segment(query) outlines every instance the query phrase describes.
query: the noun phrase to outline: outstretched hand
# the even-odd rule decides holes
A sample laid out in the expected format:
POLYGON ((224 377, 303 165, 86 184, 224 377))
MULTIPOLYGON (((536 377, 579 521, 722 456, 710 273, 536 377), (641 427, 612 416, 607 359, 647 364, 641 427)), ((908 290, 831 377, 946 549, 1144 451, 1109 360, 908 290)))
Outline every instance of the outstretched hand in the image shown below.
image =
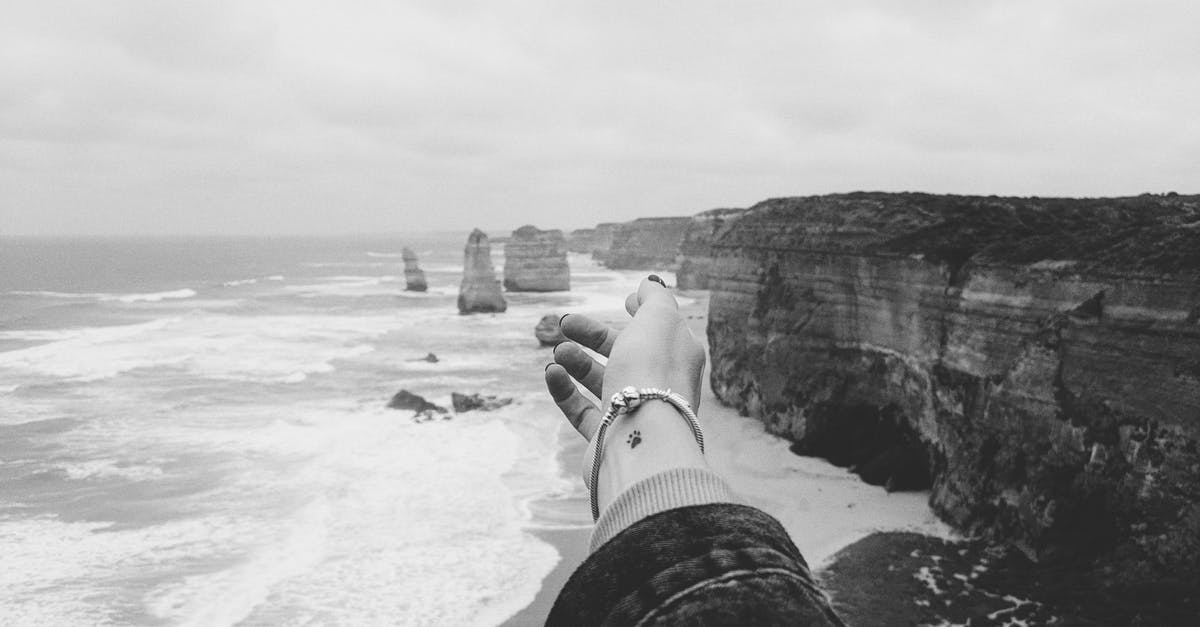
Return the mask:
POLYGON ((561 321, 561 331, 570 341, 559 344, 554 351, 554 362, 546 368, 545 378, 548 389, 559 408, 581 435, 591 441, 611 396, 626 386, 668 388, 685 396, 694 408, 698 408, 701 379, 705 363, 705 350, 688 329, 671 292, 659 282, 648 278, 641 281, 636 291, 627 297, 625 306, 633 321, 619 332, 582 314, 567 314, 561 321), (598 406, 578 390, 576 382, 601 400, 602 406, 598 406), (586 347, 607 358, 607 364, 601 364, 580 347, 586 347))

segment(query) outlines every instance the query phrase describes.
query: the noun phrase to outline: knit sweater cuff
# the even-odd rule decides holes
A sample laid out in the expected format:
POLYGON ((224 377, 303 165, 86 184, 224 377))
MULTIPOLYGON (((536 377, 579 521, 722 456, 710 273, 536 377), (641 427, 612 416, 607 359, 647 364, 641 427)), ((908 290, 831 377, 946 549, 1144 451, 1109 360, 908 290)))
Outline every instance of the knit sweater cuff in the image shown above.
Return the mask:
POLYGON ((589 552, 593 552, 626 528, 645 517, 675 508, 713 503, 736 503, 731 490, 724 480, 710 470, 692 467, 672 469, 652 476, 633 484, 620 494, 601 514, 591 536, 589 552))

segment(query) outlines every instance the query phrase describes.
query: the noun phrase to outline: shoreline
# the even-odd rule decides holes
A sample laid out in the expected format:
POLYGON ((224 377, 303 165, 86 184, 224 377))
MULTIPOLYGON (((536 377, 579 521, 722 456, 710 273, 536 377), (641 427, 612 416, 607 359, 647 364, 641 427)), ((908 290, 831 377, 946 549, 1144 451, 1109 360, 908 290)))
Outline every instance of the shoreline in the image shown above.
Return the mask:
MULTIPOLYGON (((531 627, 543 625, 558 594, 576 568, 586 559, 591 530, 591 522, 587 510, 587 503, 581 483, 560 497, 535 499, 528 504, 532 516, 525 531, 553 547, 559 558, 552 570, 543 577, 538 592, 531 602, 501 623, 502 627, 531 627)), ((558 448, 554 457, 560 473, 571 480, 578 479, 569 469, 577 466, 584 448, 582 438, 562 420, 557 433, 558 448)))
POLYGON ((537 594, 531 602, 519 611, 500 624, 505 627, 531 627, 544 625, 547 617, 559 592, 577 567, 586 559, 587 544, 590 534, 590 530, 556 529, 537 529, 529 531, 532 535, 552 546, 559 554, 559 561, 551 571, 544 578, 537 594))

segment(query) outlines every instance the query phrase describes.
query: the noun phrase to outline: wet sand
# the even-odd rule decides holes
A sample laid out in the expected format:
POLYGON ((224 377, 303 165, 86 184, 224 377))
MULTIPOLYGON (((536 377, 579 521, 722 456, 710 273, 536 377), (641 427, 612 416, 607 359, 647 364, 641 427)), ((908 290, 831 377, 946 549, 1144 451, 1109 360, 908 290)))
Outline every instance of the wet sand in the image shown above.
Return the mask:
POLYGON ((552 545, 560 553, 560 560, 552 572, 547 575, 538 594, 531 603, 503 624, 507 627, 531 627, 543 625, 557 595, 572 573, 586 557, 587 546, 590 530, 540 530, 532 532, 540 539, 552 545))

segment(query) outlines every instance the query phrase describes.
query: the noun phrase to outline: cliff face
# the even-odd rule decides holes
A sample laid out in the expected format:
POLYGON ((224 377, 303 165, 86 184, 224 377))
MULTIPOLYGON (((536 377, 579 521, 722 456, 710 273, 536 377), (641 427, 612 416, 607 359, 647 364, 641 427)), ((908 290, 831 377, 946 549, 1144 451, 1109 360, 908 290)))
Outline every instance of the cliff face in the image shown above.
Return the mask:
POLYGON ((618 225, 617 223, 601 223, 592 228, 578 229, 571 232, 567 240, 567 247, 570 252, 590 254, 594 256, 607 252, 611 246, 613 234, 618 225))
POLYGON ((693 216, 679 245, 679 266, 677 272, 677 287, 684 289, 709 289, 709 275, 715 262, 712 244, 724 231, 728 230, 739 215, 743 213, 744 209, 713 209, 693 216))
POLYGON ((427 284, 424 273, 419 266, 416 254, 409 247, 404 247, 402 253, 404 265, 404 273, 406 284, 406 291, 415 291, 422 292, 427 291, 427 284))
POLYGON ((486 234, 476 228, 469 236, 464 251, 464 274, 458 298, 458 306, 460 313, 493 312, 504 312, 507 307, 499 282, 496 278, 490 254, 490 245, 486 234))
POLYGON ((795 450, 852 466, 869 481, 905 488, 932 482, 931 506, 951 523, 1015 543, 1036 559, 1104 555, 1121 562, 1120 577, 1197 581, 1200 561, 1200 197, 1154 197, 1079 200, 955 197, 908 194, 854 194, 766 201, 750 209, 713 240, 709 337, 713 362, 712 385, 719 398, 764 421, 770 430, 793 440, 795 450))
POLYGON ((583 228, 571 231, 566 238, 566 245, 569 252, 582 253, 590 254, 593 250, 592 243, 596 236, 596 228, 583 228))
POLYGON ((677 255, 679 245, 692 222, 692 217, 664 217, 662 218, 641 218, 628 222, 619 224, 613 229, 611 245, 607 250, 595 254, 596 258, 610 269, 669 269, 674 270, 677 266, 677 255))
POLYGON ((570 289, 570 273, 568 264, 566 243, 561 230, 541 230, 533 226, 528 225, 515 230, 505 248, 504 289, 511 291, 541 292, 552 291, 566 291, 570 289))

